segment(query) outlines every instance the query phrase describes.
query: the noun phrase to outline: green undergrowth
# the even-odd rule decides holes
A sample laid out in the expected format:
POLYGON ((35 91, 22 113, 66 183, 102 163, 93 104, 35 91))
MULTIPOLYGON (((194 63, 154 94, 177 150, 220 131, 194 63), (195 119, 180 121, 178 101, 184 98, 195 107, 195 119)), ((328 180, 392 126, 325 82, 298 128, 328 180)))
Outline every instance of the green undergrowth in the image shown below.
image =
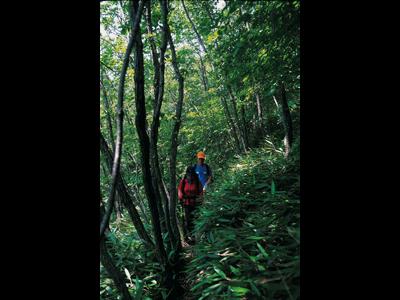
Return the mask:
MULTIPOLYGON (((161 269, 155 257, 154 251, 150 250, 146 247, 140 241, 134 228, 129 219, 124 219, 112 230, 107 235, 107 244, 110 252, 118 269, 122 271, 125 277, 127 286, 133 299, 140 299, 147 300, 154 299, 154 295, 159 293, 167 295, 167 291, 161 290, 160 284, 161 276, 160 278, 161 269)), ((101 275, 104 279, 100 281, 100 299, 122 299, 102 265, 100 265, 100 269, 101 275)))
POLYGON ((206 202, 200 209, 196 220, 195 231, 198 240, 192 249, 194 256, 186 268, 187 277, 191 284, 191 293, 194 299, 299 299, 299 273, 300 231, 299 227, 300 213, 299 209, 300 199, 299 191, 300 181, 298 144, 294 146, 290 157, 286 161, 281 152, 267 143, 263 147, 253 150, 247 155, 230 162, 230 167, 226 168, 223 174, 218 174, 219 180, 214 185, 212 191, 206 195, 206 202))

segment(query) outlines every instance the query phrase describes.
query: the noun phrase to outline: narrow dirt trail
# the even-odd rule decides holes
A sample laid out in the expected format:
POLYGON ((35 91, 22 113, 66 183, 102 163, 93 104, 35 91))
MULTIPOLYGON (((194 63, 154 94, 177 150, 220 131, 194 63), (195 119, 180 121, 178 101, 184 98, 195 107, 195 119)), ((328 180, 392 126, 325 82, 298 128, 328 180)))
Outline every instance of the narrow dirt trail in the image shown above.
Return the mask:
POLYGON ((186 271, 186 267, 189 262, 194 258, 193 250, 192 246, 185 242, 183 242, 182 245, 183 249, 182 250, 182 267, 180 272, 179 273, 178 277, 178 281, 183 290, 183 292, 180 299, 185 300, 194 300, 195 298, 192 294, 190 290, 191 288, 191 283, 187 280, 186 271))

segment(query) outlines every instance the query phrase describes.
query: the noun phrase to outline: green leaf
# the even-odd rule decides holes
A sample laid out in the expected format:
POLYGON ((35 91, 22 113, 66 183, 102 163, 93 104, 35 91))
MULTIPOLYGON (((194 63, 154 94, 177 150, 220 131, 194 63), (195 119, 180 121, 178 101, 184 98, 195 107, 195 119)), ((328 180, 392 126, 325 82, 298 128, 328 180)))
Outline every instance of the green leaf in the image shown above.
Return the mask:
POLYGON ((271 194, 274 195, 275 195, 276 191, 275 183, 274 180, 272 180, 271 185, 271 194))
POLYGON ((142 299, 143 290, 144 286, 143 282, 136 277, 135 284, 136 282, 136 288, 135 299, 142 299))
POLYGON ((235 275, 239 275, 240 274, 240 270, 239 269, 232 266, 230 266, 231 272, 235 274, 235 275))
POLYGON ((131 281, 131 276, 129 272, 125 267, 124 270, 124 271, 128 279, 131 281))
POLYGON ((287 230, 290 236, 298 243, 300 243, 300 235, 299 228, 295 228, 287 227, 287 230))
POLYGON ((257 244, 256 242, 258 248, 263 255, 268 259, 269 259, 269 256, 262 246, 257 242, 257 244))
POLYGON ((264 238, 265 237, 253 236, 248 236, 250 237, 246 237, 246 239, 253 240, 263 240, 264 238))
POLYGON ((208 232, 208 239, 210 243, 214 243, 215 240, 214 239, 212 232, 210 232, 212 231, 208 232))
POLYGON ((254 189, 257 190, 265 188, 269 188, 271 186, 267 183, 261 183, 254 185, 254 189))
POLYGON ((249 256, 250 260, 255 263, 257 262, 258 257, 256 256, 249 256))
POLYGON ((209 282, 203 279, 204 280, 202 280, 190 289, 192 290, 190 291, 195 291, 197 289, 201 286, 205 284, 209 283, 209 282))
POLYGON ((209 292, 202 294, 202 296, 197 300, 202 300, 206 298, 206 297, 210 295, 211 292, 209 292))
POLYGON ((250 286, 252 291, 259 297, 261 297, 261 294, 257 287, 256 287, 252 281, 249 281, 250 286))
POLYGON ((237 295, 238 296, 244 296, 247 292, 251 291, 249 289, 242 287, 230 287, 231 291, 237 295))
POLYGON ((163 234, 163 241, 166 242, 168 238, 168 234, 170 233, 166 232, 167 233, 163 234))
POLYGON ((222 284, 220 281, 219 283, 212 285, 204 290, 204 292, 209 292, 211 290, 216 288, 222 284))
POLYGON ((217 267, 215 266, 214 265, 214 269, 218 275, 220 275, 223 279, 227 279, 227 277, 225 273, 217 267))
POLYGON ((169 261, 174 254, 175 254, 175 250, 172 250, 168 255, 168 259, 169 261))
POLYGON ((258 264, 257 266, 260 271, 264 271, 267 269, 263 266, 258 264))

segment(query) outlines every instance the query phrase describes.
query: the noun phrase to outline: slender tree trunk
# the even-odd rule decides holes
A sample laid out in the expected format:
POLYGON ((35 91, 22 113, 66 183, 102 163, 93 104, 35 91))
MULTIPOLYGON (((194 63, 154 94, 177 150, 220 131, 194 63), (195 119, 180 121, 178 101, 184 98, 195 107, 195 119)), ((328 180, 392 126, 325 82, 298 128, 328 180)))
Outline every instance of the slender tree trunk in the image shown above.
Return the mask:
POLYGON ((108 225, 114 204, 115 198, 117 178, 118 173, 119 173, 121 157, 123 137, 123 109, 125 77, 129 63, 130 54, 132 51, 134 39, 138 30, 144 3, 142 0, 136 14, 135 18, 131 17, 133 26, 125 54, 121 72, 120 77, 118 92, 117 116, 117 131, 116 148, 114 153, 114 157, 112 173, 112 181, 111 185, 110 194, 107 205, 107 209, 103 219, 100 225, 100 238, 103 234, 105 229, 108 225))
MULTIPOLYGON (((122 184, 125 188, 128 194, 131 199, 134 199, 133 203, 138 206, 142 214, 141 215, 145 221, 146 224, 150 224, 149 220, 148 220, 146 211, 144 205, 144 204, 140 195, 140 192, 136 185, 134 185, 133 189, 129 189, 128 186, 125 181, 123 176, 121 174, 122 180, 122 184)), ((128 171, 132 173, 138 173, 138 169, 136 161, 131 153, 128 153, 128 157, 130 162, 128 165, 129 166, 129 170, 128 171)))
MULTIPOLYGON (((148 245, 154 247, 154 244, 149 236, 146 231, 138 213, 135 207, 132 199, 127 191, 126 185, 124 183, 121 174, 118 174, 117 179, 117 189, 118 195, 121 199, 121 201, 125 206, 128 212, 136 230, 140 238, 148 245)), ((101 132, 100 133, 100 149, 104 156, 108 169, 112 172, 112 159, 111 152, 101 132)))
POLYGON ((239 140, 235 125, 230 112, 229 109, 226 99, 223 97, 221 97, 221 102, 224 108, 225 114, 231 129, 231 132, 235 141, 235 143, 238 153, 242 152, 241 146, 239 140))
POLYGON ((115 197, 116 197, 115 202, 116 219, 117 223, 119 223, 121 221, 122 217, 122 209, 121 200, 118 193, 117 193, 115 197))
MULTIPOLYGON (((159 93, 160 77, 160 65, 156 46, 154 41, 152 25, 151 12, 151 1, 147 1, 146 6, 146 15, 147 31, 150 36, 149 40, 151 49, 154 69, 154 73, 153 86, 154 91, 153 108, 154 111, 153 116, 153 120, 156 112, 157 106, 157 102, 159 93)), ((157 201, 157 205, 160 217, 161 230, 164 235, 167 231, 166 220, 164 208, 162 201, 157 201)), ((150 151, 152 151, 154 146, 154 137, 155 133, 153 129, 155 122, 153 121, 150 133, 151 134, 150 143, 150 151)), ((152 157, 156 154, 158 159, 157 149, 150 154, 151 160, 151 164, 154 172, 156 163, 152 157)), ((158 183, 152 182, 156 192, 160 190, 158 187, 158 183)), ((152 179, 157 181, 156 175, 155 173, 152 179)), ((160 195, 157 195, 157 199, 161 197, 160 195)))
MULTIPOLYGON (((247 146, 244 138, 244 134, 241 131, 240 127, 240 123, 237 111, 236 102, 230 89, 229 88, 229 93, 231 97, 233 109, 235 120, 235 122, 233 122, 225 99, 222 100, 226 115, 231 125, 232 130, 234 134, 234 138, 239 152, 243 152, 239 149, 243 148, 244 153, 247 151, 247 146)), ((196 34, 199 44, 202 48, 205 53, 207 53, 205 45, 191 18, 183 0, 181 0, 185 13, 188 19, 191 24, 193 30, 196 34)), ((201 69, 202 75, 203 73, 203 78, 207 79, 204 64, 200 56, 201 69)), ((203 6, 206 10, 213 23, 216 24, 215 20, 212 17, 207 7, 205 2, 203 6)), ((211 67, 214 72, 214 67, 211 61, 211 67)), ((205 88, 206 92, 209 86, 206 82, 205 87, 207 84, 207 89, 205 88)), ((216 40, 213 45, 217 46, 216 40)))
MULTIPOLYGON (((120 198, 118 196, 118 192, 116 195, 115 205, 116 217, 117 222, 121 222, 120 221, 122 217, 122 207, 120 198)), ((106 177, 108 173, 103 161, 101 164, 103 172, 105 175, 106 177)), ((112 167, 112 163, 111 164, 111 169, 112 167)), ((112 157, 111 160, 112 161, 112 157)))
POLYGON ((248 130, 248 129, 246 117, 244 106, 245 105, 242 105, 240 110, 241 110, 242 125, 243 135, 245 142, 246 146, 249 147, 250 143, 249 145, 248 130))
MULTIPOLYGON (((136 115, 135 122, 140 144, 142 163, 142 169, 144 188, 149 204, 151 215, 154 235, 156 243, 156 250, 157 256, 160 261, 161 265, 165 266, 167 261, 167 257, 163 242, 160 224, 160 220, 157 203, 161 199, 157 199, 152 180, 152 176, 150 168, 150 144, 149 137, 146 130, 146 110, 145 103, 144 80, 143 46, 141 37, 140 26, 138 30, 139 34, 135 38, 135 73, 134 77, 135 83, 135 93, 136 115)), ((138 12, 138 6, 137 2, 134 2, 134 13, 138 12)))
POLYGON ((282 117, 285 133, 284 141, 285 149, 285 157, 287 158, 290 152, 293 140, 293 135, 292 120, 286 97, 286 92, 285 87, 283 82, 281 82, 280 85, 280 99, 281 105, 282 117))
POLYGON ((108 128, 109 137, 112 147, 113 153, 115 150, 115 146, 114 137, 113 128, 112 124, 111 111, 106 90, 104 84, 103 80, 101 78, 100 83, 102 88, 103 94, 103 100, 106 116, 108 128))
POLYGON ((242 146, 243 152, 247 152, 247 146, 244 137, 244 135, 241 129, 240 122, 238 114, 236 100, 234 96, 230 87, 228 85, 228 92, 230 96, 232 104, 234 121, 234 124, 236 128, 236 130, 242 146))
POLYGON ((170 164, 170 205, 169 207, 171 219, 171 223, 174 233, 176 240, 179 242, 178 247, 180 246, 180 236, 178 226, 177 216, 176 212, 177 200, 177 191, 176 187, 177 183, 176 174, 176 162, 178 142, 178 136, 181 124, 181 118, 184 96, 184 80, 180 71, 179 66, 177 60, 176 53, 172 37, 168 28, 167 32, 169 37, 169 41, 172 57, 172 62, 176 77, 178 81, 179 90, 178 95, 178 101, 176 106, 175 121, 172 132, 171 139, 170 164))
POLYGON ((255 95, 257 110, 257 125, 258 129, 262 135, 264 132, 263 116, 263 112, 260 97, 258 92, 256 92, 255 95))
MULTIPOLYGON (((132 198, 136 199, 135 200, 135 204, 137 204, 138 205, 146 224, 151 224, 147 216, 147 215, 144 202, 141 196, 141 194, 137 184, 136 185, 135 184, 131 190, 133 192, 128 194, 133 194, 132 198)), ((139 174, 139 170, 140 168, 137 163, 132 154, 128 153, 128 156, 130 160, 131 164, 130 170, 132 173, 139 174)), ((131 191, 128 188, 127 189, 127 191, 131 191)), ((123 184, 127 187, 126 183, 123 184)))
POLYGON ((146 15, 147 27, 147 31, 150 36, 149 40, 152 54, 152 58, 155 71, 154 72, 154 80, 153 84, 154 90, 154 98, 153 107, 156 107, 156 103, 158 98, 159 91, 160 73, 160 65, 158 57, 159 57, 156 47, 153 35, 152 23, 151 14, 151 1, 147 1, 146 5, 146 15))
POLYGON ((265 127, 265 131, 266 135, 270 135, 271 131, 270 121, 271 111, 272 102, 270 98, 266 98, 266 99, 265 103, 263 112, 264 111, 263 115, 265 127))
POLYGON ((208 89, 208 84, 207 71, 205 66, 204 61, 202 57, 200 49, 190 41, 189 40, 189 44, 194 48, 197 55, 198 55, 200 64, 199 68, 200 74, 200 78, 201 78, 204 89, 207 93, 208 89))
POLYGON ((113 281, 117 289, 121 295, 123 300, 130 300, 132 299, 130 295, 127 287, 125 282, 125 278, 122 272, 120 272, 114 263, 110 254, 108 251, 106 244, 106 238, 107 237, 103 236, 100 241, 100 260, 102 264, 113 281))
MULTIPOLYGON (((155 96, 153 115, 153 121, 151 126, 150 143, 150 148, 152 172, 153 176, 152 177, 154 189, 157 199, 161 199, 162 201, 158 201, 159 205, 158 205, 161 210, 161 214, 165 215, 165 223, 167 230, 169 233, 169 238, 172 244, 174 244, 174 237, 171 226, 168 208, 168 199, 165 191, 161 183, 161 173, 159 164, 157 144, 158 140, 158 134, 160 122, 160 116, 164 93, 165 77, 165 54, 167 46, 167 36, 166 32, 167 16, 168 15, 167 8, 164 9, 162 4, 161 12, 161 16, 163 27, 162 37, 160 51, 160 60, 158 63, 155 45, 153 40, 149 41, 152 49, 153 62, 155 69, 154 88, 155 96), (162 210, 164 205, 164 211, 162 210)), ((152 34, 151 13, 151 5, 148 1, 147 10, 148 31, 152 34)))
POLYGON ((199 33, 196 28, 196 27, 190 16, 188 11, 185 5, 184 0, 181 0, 181 2, 183 6, 185 13, 192 27, 192 28, 196 35, 199 43, 205 53, 207 52, 203 41, 199 33))
MULTIPOLYGON (((103 93, 103 99, 106 116, 110 141, 112 145, 113 152, 114 154, 115 149, 115 145, 114 138, 112 122, 111 115, 111 111, 110 107, 106 90, 104 84, 103 79, 100 80, 100 81, 103 93)), ((121 211, 122 207, 119 197, 116 197, 115 204, 115 208, 118 222, 121 218, 122 210, 121 211)))
MULTIPOLYGON (((124 274, 117 268, 108 250, 106 233, 100 239, 100 261, 113 281, 117 289, 121 295, 123 300, 130 300, 132 299, 130 295, 129 291, 126 285, 125 280, 124 274)), ((102 220, 104 216, 105 212, 104 208, 101 204, 100 209, 100 220, 102 220)), ((109 231, 108 227, 107 225, 106 232, 109 231)))
POLYGON ((208 82, 206 70, 203 60, 200 53, 198 53, 200 64, 200 68, 202 81, 203 83, 204 89, 207 93, 208 89, 208 82))

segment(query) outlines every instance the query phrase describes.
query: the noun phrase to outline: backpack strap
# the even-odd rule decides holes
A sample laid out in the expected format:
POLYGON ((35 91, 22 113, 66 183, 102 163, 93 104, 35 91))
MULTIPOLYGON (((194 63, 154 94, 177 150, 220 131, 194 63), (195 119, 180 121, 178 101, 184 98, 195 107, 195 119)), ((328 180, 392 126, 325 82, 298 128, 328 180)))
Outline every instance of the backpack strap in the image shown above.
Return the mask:
POLYGON ((184 176, 182 179, 182 188, 181 186, 182 195, 184 195, 184 192, 186 179, 184 176))
POLYGON ((185 179, 186 178, 182 178, 180 181, 178 188, 178 197, 180 201, 183 201, 184 195, 185 179))

